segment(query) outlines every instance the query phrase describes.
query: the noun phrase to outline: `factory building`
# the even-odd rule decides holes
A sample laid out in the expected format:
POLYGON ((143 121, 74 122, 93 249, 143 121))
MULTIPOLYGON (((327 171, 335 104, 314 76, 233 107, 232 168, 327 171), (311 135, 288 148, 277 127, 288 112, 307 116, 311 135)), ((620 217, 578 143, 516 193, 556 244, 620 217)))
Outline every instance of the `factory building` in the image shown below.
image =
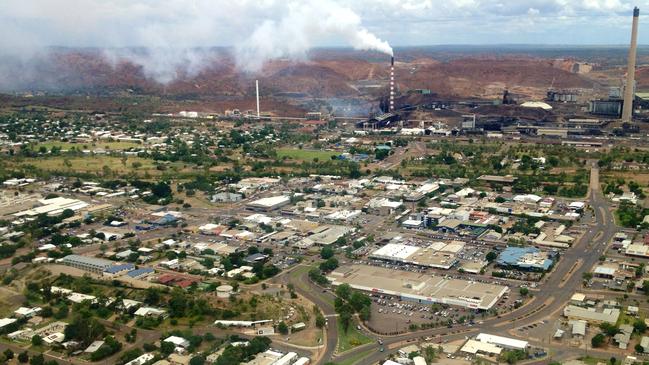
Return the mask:
POLYGON ((589 113, 596 115, 608 116, 610 117, 619 118, 622 112, 623 100, 618 100, 610 99, 608 100, 594 100, 589 102, 589 113))

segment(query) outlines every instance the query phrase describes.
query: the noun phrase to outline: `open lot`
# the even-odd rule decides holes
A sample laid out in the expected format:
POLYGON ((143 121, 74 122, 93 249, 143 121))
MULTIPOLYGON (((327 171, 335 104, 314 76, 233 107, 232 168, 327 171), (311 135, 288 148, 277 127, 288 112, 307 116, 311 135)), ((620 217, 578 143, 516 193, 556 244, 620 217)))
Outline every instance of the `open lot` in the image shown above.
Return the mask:
POLYGON ((330 151, 319 150, 315 150, 293 149, 284 148, 282 149, 277 149, 277 154, 279 158, 285 157, 297 160, 311 161, 316 158, 321 161, 329 160, 331 157, 339 154, 338 152, 330 151))

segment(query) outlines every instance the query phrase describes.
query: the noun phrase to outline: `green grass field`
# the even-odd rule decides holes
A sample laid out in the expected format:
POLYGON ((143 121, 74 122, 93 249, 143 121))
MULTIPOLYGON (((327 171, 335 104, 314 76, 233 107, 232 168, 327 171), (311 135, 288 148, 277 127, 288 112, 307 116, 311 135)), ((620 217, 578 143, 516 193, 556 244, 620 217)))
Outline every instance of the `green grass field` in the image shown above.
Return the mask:
POLYGON ((339 152, 319 150, 309 150, 293 149, 285 148, 283 149, 278 149, 277 152, 278 157, 281 158, 285 157, 297 160, 310 161, 316 158, 321 161, 330 160, 331 156, 338 155, 339 152))
POLYGON ((338 347, 337 349, 339 353, 347 351, 353 348, 373 341, 371 338, 365 335, 356 329, 356 323, 351 323, 346 333, 343 329, 342 323, 338 319, 338 347))

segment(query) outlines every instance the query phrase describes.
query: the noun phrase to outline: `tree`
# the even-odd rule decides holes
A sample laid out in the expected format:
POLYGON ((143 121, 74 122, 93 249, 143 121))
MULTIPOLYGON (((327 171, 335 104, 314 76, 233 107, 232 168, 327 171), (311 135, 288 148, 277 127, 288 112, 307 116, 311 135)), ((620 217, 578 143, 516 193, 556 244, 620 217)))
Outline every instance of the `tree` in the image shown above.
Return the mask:
POLYGON ((328 246, 323 246, 320 253, 321 258, 322 258, 326 260, 334 256, 334 249, 328 246))
POLYGON ((367 321, 371 318, 371 311, 370 306, 363 306, 359 312, 359 316, 361 320, 366 322, 367 321))
POLYGON ((22 351, 18 356, 18 361, 21 363, 27 363, 29 360, 29 356, 27 352, 28 351, 22 351))
POLYGON ((635 331, 639 333, 639 334, 643 334, 647 329, 647 326, 644 320, 638 319, 636 321, 635 319, 633 326, 635 331))
POLYGON ((438 355, 438 354, 436 350, 433 346, 428 346, 423 349, 423 351, 422 355, 428 364, 433 363, 437 359, 438 355))
POLYGON ((323 328, 326 324, 326 320, 324 316, 320 313, 319 312, 316 316, 315 321, 316 326, 319 328, 323 328))
POLYGON ((519 291, 522 297, 523 296, 527 296, 529 293, 529 289, 524 287, 521 287, 519 290, 519 291))
POLYGON ((10 349, 6 349, 3 353, 5 359, 10 360, 14 358, 14 354, 12 350, 10 349))
POLYGON ((98 338, 103 337, 106 328, 94 318, 81 314, 76 316, 64 330, 65 338, 67 340, 77 340, 86 346, 98 338))
POLYGON ((278 330, 281 334, 285 335, 288 334, 289 330, 288 325, 283 321, 281 321, 278 325, 278 330))
POLYGON ((206 361, 205 357, 203 355, 200 355, 192 357, 189 363, 189 365, 204 365, 206 361))
POLYGON ((350 285, 345 283, 338 286, 335 291, 336 296, 341 299, 345 301, 349 300, 351 296, 352 292, 350 285))
POLYGON ((168 305, 169 309, 169 313, 171 317, 182 317, 185 313, 187 306, 187 299, 185 293, 182 289, 178 288, 174 288, 171 298, 169 300, 168 305))
POLYGON ((496 252, 492 251, 490 251, 486 256, 486 260, 489 262, 493 262, 497 257, 498 256, 496 252))
POLYGON ((603 333, 600 333, 596 335, 591 339, 591 345, 593 348, 597 348, 601 347, 604 343, 605 341, 605 337, 603 333))
POLYGON ((323 271, 331 271, 337 268, 339 264, 337 259, 335 257, 331 257, 325 261, 320 264, 320 269, 323 271))
POLYGON ((43 354, 38 354, 34 356, 33 356, 30 361, 30 365, 44 365, 45 362, 43 354))
POLYGON ((339 316, 341 324, 345 333, 347 332, 350 324, 351 324, 353 315, 351 311, 352 310, 345 309, 349 307, 345 306, 339 313, 339 316))
POLYGON ((635 347, 635 351, 638 353, 644 353, 644 348, 640 344, 636 344, 635 347))
POLYGON ((43 341, 40 335, 35 335, 31 338, 31 342, 33 346, 38 346, 42 345, 43 341))
POLYGON ((619 331, 619 328, 612 324, 604 322, 599 325, 600 329, 607 335, 611 337, 615 336, 619 331))
POLYGON ((170 342, 162 341, 160 345, 160 351, 165 357, 169 355, 174 352, 175 346, 174 344, 170 342))
POLYGON ((371 299, 367 295, 362 293, 358 291, 354 291, 349 298, 349 302, 352 307, 353 307, 355 311, 359 312, 363 308, 371 305, 371 299))

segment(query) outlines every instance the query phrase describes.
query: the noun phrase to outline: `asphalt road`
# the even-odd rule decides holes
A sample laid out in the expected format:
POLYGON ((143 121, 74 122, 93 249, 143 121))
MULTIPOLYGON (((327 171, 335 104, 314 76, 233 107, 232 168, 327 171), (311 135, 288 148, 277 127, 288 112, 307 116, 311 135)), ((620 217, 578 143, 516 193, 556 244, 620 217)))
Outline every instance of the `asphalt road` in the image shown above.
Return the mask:
MULTIPOLYGON (((443 340, 452 341, 483 332, 510 337, 517 337, 508 331, 514 328, 531 324, 560 315, 561 311, 574 292, 580 289, 583 281, 582 275, 595 264, 618 229, 615 225, 613 216, 600 189, 598 168, 594 163, 591 171, 589 195, 588 200, 593 213, 586 212, 583 221, 590 222, 594 213, 595 221, 572 247, 563 252, 561 260, 543 283, 534 291, 535 297, 532 301, 514 311, 486 320, 479 327, 456 326, 452 328, 439 328, 414 332, 390 337, 382 336, 385 352, 378 352, 380 346, 376 343, 360 346, 337 356, 333 356, 336 345, 336 334, 335 321, 331 321, 327 331, 326 351, 317 364, 321 364, 330 361, 339 362, 351 359, 372 348, 376 351, 355 364, 362 365, 376 364, 398 349, 402 345, 422 338, 441 336, 443 340)), ((303 275, 297 279, 301 285, 295 285, 298 291, 321 308, 325 314, 335 313, 333 308, 316 293, 321 293, 322 289, 311 283, 307 276, 303 275), (310 290, 303 290, 305 284, 310 290)), ((583 350, 553 343, 531 341, 528 337, 521 337, 535 346, 551 349, 552 360, 560 360, 583 354, 583 350)), ((607 358, 611 356, 620 356, 619 352, 609 352, 601 351, 598 355, 607 358)), ((535 362, 539 364, 548 363, 549 358, 535 362)))
POLYGON ((326 329, 326 341, 324 351, 318 360, 314 364, 324 364, 332 359, 337 346, 337 336, 338 330, 335 310, 332 304, 335 297, 330 291, 323 292, 322 288, 313 284, 308 277, 307 271, 302 275, 292 278, 289 272, 277 278, 284 284, 292 283, 297 291, 303 296, 316 305, 323 313, 328 322, 326 329))

